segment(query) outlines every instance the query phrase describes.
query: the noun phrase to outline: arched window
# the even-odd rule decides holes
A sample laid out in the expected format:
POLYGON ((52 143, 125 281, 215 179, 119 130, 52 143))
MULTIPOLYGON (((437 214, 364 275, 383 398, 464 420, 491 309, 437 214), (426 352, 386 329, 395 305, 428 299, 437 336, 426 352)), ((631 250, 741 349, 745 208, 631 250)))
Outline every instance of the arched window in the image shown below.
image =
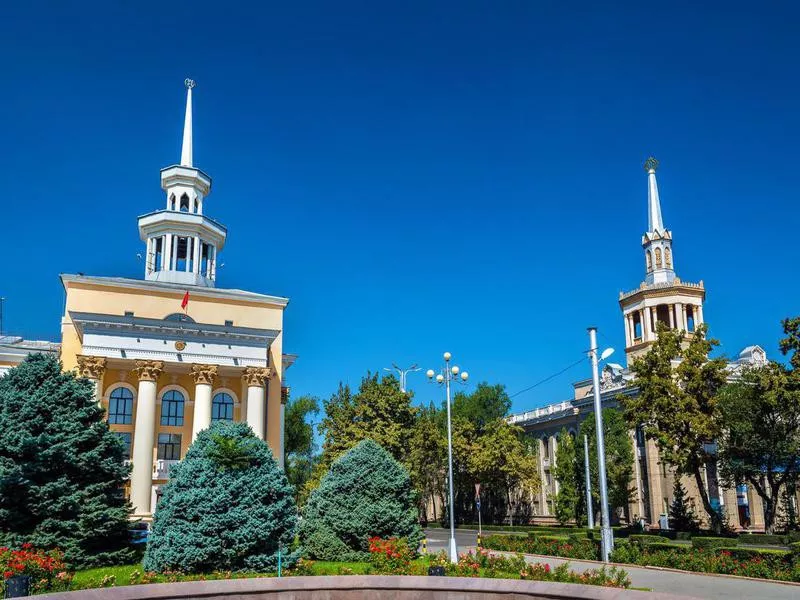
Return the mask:
POLYGON ((233 421, 233 412, 234 402, 232 398, 229 394, 222 392, 215 394, 212 403, 212 421, 217 421, 222 420, 229 421, 233 421))
POLYGON ((174 194, 170 196, 170 210, 176 210, 176 200, 174 194))
POLYGON ((111 424, 132 424, 133 399, 133 393, 128 389, 124 387, 117 387, 110 393, 109 404, 108 422, 111 424))
POLYGON ((647 270, 648 272, 652 270, 652 257, 651 252, 649 249, 646 254, 646 262, 647 270))
POLYGON ((180 202, 180 211, 183 212, 189 212, 190 208, 190 203, 189 198, 187 194, 183 194, 181 197, 180 202))
POLYGON ((161 425, 166 426, 183 426, 184 422, 184 396, 180 391, 174 390, 168 390, 162 397, 161 425))
POLYGON ((194 319, 187 315, 183 313, 172 313, 164 318, 165 321, 170 321, 190 323, 195 323, 194 319))
POLYGON ((194 207, 193 211, 194 213, 198 213, 199 211, 199 202, 196 198, 194 201, 194 207))
POLYGON ((656 247, 655 252, 655 262, 656 268, 661 268, 662 266, 662 258, 661 249, 656 247))
POLYGON ((669 247, 665 248, 665 264, 667 268, 672 268, 672 264, 671 251, 669 247))

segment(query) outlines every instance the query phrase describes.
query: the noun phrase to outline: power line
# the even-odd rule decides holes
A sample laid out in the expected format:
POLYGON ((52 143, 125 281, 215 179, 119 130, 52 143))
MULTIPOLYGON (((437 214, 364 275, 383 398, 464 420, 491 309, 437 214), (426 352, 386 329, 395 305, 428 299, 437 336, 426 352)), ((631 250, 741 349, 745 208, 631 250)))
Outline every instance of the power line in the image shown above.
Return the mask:
POLYGON ((582 358, 559 371, 545 378, 531 386, 515 393, 509 396, 509 400, 521 394, 531 390, 544 383, 545 383, 587 360, 589 358, 584 356, 582 358))

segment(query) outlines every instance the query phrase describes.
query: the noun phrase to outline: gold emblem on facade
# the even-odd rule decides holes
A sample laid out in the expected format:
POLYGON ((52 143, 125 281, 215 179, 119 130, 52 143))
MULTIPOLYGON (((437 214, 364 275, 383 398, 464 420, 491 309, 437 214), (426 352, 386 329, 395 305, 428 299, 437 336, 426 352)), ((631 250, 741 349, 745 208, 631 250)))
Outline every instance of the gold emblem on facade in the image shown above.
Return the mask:
POLYGON ((176 341, 175 343, 175 347, 177 351, 182 351, 186 348, 186 343, 183 341, 176 341))

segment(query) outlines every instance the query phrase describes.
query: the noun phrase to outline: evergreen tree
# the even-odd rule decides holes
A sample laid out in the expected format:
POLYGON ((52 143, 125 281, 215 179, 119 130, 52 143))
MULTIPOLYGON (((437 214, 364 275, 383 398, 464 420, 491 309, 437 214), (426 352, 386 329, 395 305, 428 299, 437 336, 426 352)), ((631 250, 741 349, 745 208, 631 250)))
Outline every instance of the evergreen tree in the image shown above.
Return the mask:
POLYGON ((129 562, 134 554, 128 543, 128 517, 130 509, 123 496, 123 486, 129 470, 124 463, 124 448, 118 437, 109 430, 104 411, 96 402, 94 387, 88 380, 63 372, 59 361, 50 355, 34 354, 0 379, 0 545, 16 547, 24 543, 47 549, 58 547, 64 551, 67 562, 74 567, 96 566, 129 562))
MULTIPOLYGON (((297 519, 293 490, 265 442, 257 438, 246 424, 218 421, 200 432, 183 460, 174 466, 154 516, 153 527, 144 560, 144 569, 159 572, 171 570, 193 573, 217 570, 270 570, 276 568, 279 543, 286 549, 293 543, 297 519)), ((283 558, 290 565, 297 555, 291 554, 283 558)))
POLYGON ((699 530, 699 524, 694 511, 691 501, 687 498, 686 491, 679 478, 676 475, 673 488, 673 501, 670 506, 669 514, 672 522, 672 528, 678 531, 693 532, 699 530))
POLYGON ((579 509, 580 505, 580 479, 578 471, 579 465, 576 454, 576 441, 564 427, 558 435, 558 444, 553 471, 553 475, 558 483, 558 492, 555 496, 555 512, 557 520, 563 525, 574 519, 577 525, 580 521, 579 509))
POLYGON ((417 520, 416 495, 413 490, 408 471, 385 450, 374 441, 368 439, 362 441, 335 461, 316 489, 312 492, 304 509, 300 530, 301 542, 308 556, 315 559, 344 561, 365 559, 368 555, 368 538, 407 537, 411 549, 416 549, 423 535, 417 520))
POLYGON ((286 405, 285 416, 285 469, 288 480, 296 490, 296 500, 299 506, 306 500, 305 484, 311 477, 318 457, 315 453, 317 447, 314 440, 314 426, 310 420, 312 416, 319 413, 319 404, 317 398, 310 396, 302 396, 296 399, 290 399, 286 405))

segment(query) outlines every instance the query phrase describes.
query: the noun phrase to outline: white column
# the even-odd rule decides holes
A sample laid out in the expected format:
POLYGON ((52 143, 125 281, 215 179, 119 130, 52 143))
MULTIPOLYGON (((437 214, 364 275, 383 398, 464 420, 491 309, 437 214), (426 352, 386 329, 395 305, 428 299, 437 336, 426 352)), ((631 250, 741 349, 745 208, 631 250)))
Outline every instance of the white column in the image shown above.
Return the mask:
POLYGON ((247 385, 247 422, 259 439, 266 440, 266 412, 265 383, 271 373, 270 368, 254 367, 246 368, 243 376, 247 385))
POLYGON ((163 270, 172 270, 171 264, 172 256, 172 241, 173 235, 168 233, 164 237, 164 244, 162 249, 164 253, 163 259, 162 260, 163 270))
POLYGON ((668 304, 669 318, 669 324, 671 329, 675 329, 675 326, 674 305, 670 304, 668 304))
POLYGON ((631 319, 628 313, 625 317, 625 331, 626 347, 632 346, 632 337, 631 333, 630 324, 631 319))
POLYGON ((685 323, 683 319, 682 310, 683 305, 680 303, 676 303, 674 306, 676 322, 676 329, 682 330, 685 329, 685 323))
POLYGON ((217 367, 214 365, 207 365, 195 364, 191 367, 193 376, 195 383, 195 390, 192 435, 192 443, 195 440, 199 432, 209 427, 211 423, 212 411, 212 386, 217 373, 217 367))
POLYGON ((650 307, 649 312, 650 323, 652 336, 652 340, 655 340, 657 337, 657 328, 658 322, 657 307, 653 306, 655 307, 650 307))
POLYGON ((695 319, 696 323, 695 326, 697 329, 697 326, 703 323, 704 323, 702 307, 702 304, 698 304, 696 307, 696 314, 695 319))
POLYGON ((177 270, 178 260, 178 236, 173 234, 172 233, 171 239, 172 237, 172 256, 171 261, 170 270, 177 270))
POLYGON ((209 251, 209 277, 211 280, 215 280, 216 272, 216 258, 217 250, 215 245, 211 245, 209 251))
POLYGON ((647 306, 641 310, 641 317, 642 340, 645 341, 649 341, 650 337, 650 310, 647 306))
POLYGON ((683 327, 688 333, 689 330, 688 320, 687 309, 686 304, 681 304, 681 313, 682 317, 683 327))
POLYGON ((163 361, 136 361, 136 368, 139 378, 139 384, 136 405, 136 413, 132 455, 133 467, 130 480, 131 490, 131 500, 134 516, 148 516, 152 515, 151 496, 153 473, 153 450, 155 439, 155 421, 157 380, 163 369, 163 361))
POLYGON ((193 237, 193 272, 198 275, 201 271, 200 266, 200 253, 201 243, 199 237, 193 237))

